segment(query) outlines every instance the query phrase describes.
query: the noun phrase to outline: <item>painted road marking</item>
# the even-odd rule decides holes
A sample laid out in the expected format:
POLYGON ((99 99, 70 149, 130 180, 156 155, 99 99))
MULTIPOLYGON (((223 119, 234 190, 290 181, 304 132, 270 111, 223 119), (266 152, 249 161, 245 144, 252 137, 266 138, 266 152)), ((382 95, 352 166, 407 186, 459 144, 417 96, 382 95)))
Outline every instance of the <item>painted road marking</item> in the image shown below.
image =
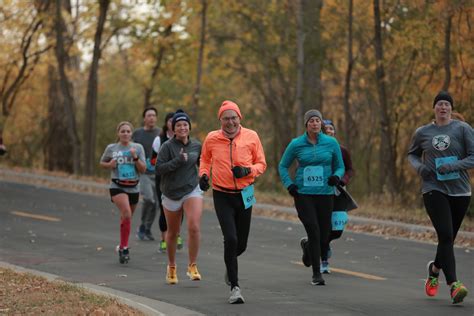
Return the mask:
POLYGON ((19 211, 12 211, 11 214, 23 217, 31 218, 41 220, 53 222, 58 222, 62 220, 60 218, 43 215, 41 215, 30 213, 19 211))
MULTIPOLYGON (((358 277, 366 279, 373 280, 381 281, 386 280, 386 278, 368 274, 354 271, 331 267, 330 269, 332 274, 332 272, 334 272, 349 275, 358 277)), ((303 262, 297 261, 291 261, 291 263, 298 265, 304 266, 303 262)))

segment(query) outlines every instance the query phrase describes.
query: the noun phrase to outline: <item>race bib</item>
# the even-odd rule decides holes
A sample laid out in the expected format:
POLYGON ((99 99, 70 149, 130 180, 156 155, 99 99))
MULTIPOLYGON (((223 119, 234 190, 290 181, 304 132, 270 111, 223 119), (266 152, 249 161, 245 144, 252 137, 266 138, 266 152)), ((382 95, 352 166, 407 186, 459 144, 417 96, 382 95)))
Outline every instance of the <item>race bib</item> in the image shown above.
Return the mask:
MULTIPOLYGON (((444 174, 440 174, 438 171, 436 172, 437 180, 442 181, 458 179, 460 178, 459 172, 458 171, 454 171, 449 173, 444 174)), ((459 159, 455 156, 447 156, 449 157, 445 157, 435 158, 435 164, 437 170, 439 166, 440 166, 444 164, 449 164, 458 160, 459 159)))
POLYGON ((335 231, 339 231, 344 230, 345 227, 348 221, 348 213, 345 211, 333 211, 332 214, 332 230, 335 231))
POLYGON ((136 173, 135 165, 134 164, 130 164, 124 163, 126 164, 119 164, 118 167, 118 175, 120 180, 133 180, 137 178, 136 173))
POLYGON ((304 186, 323 186, 324 184, 324 170, 322 166, 308 166, 304 168, 304 186))
POLYGON ((246 187, 241 191, 242 198, 244 203, 245 209, 247 209, 249 208, 256 203, 256 199, 254 195, 254 185, 250 185, 246 187))

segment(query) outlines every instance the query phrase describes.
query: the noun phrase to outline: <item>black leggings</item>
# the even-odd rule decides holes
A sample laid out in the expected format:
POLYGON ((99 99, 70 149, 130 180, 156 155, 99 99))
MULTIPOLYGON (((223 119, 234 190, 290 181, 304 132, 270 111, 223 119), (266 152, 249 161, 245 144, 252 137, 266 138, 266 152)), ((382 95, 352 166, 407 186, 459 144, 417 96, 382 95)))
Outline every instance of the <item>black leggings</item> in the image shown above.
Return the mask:
MULTIPOLYGON (((333 240, 338 239, 342 236, 343 232, 343 230, 332 230, 332 226, 331 229, 327 245, 328 246, 323 248, 327 250, 325 251, 322 250, 321 256, 321 260, 326 261, 328 260, 328 252, 330 248, 330 242, 333 240)), ((334 201, 333 212, 338 211, 346 211, 346 201, 339 196, 334 196, 334 201)))
POLYGON ((229 193, 213 190, 213 196, 214 206, 220 225, 224 239, 224 259, 231 287, 238 286, 238 263, 237 258, 246 250, 251 221, 252 207, 245 209, 242 197, 240 193, 229 193))
POLYGON ((424 204, 438 237, 438 242, 437 251, 434 264, 438 268, 442 269, 445 275, 447 284, 457 281, 454 251, 454 241, 461 224, 466 213, 470 202, 470 196, 449 196, 438 191, 431 191, 423 194, 424 204))
POLYGON ((160 188, 161 176, 159 175, 155 175, 155 185, 158 199, 159 209, 160 207, 159 226, 160 230, 162 233, 167 231, 167 224, 166 220, 162 203, 162 193, 160 188))
POLYGON ((332 228, 331 222, 331 218, 333 206, 333 195, 307 195, 299 194, 295 199, 295 206, 297 210, 298 216, 305 228, 308 238, 309 243, 308 244, 312 263, 313 275, 316 275, 320 273, 320 261, 321 253, 327 253, 329 242, 328 242, 330 233, 332 228))

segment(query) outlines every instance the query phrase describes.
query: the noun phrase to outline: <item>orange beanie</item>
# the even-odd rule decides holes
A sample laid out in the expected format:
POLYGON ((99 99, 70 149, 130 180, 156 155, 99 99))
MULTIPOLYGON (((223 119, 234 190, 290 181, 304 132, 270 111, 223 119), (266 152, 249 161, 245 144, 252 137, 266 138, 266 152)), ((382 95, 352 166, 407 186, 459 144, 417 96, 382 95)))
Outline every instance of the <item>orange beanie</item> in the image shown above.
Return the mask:
POLYGON ((240 119, 242 119, 242 116, 239 108, 237 104, 231 101, 227 100, 226 99, 221 105, 218 112, 218 118, 220 118, 223 112, 227 110, 232 110, 236 112, 240 119))

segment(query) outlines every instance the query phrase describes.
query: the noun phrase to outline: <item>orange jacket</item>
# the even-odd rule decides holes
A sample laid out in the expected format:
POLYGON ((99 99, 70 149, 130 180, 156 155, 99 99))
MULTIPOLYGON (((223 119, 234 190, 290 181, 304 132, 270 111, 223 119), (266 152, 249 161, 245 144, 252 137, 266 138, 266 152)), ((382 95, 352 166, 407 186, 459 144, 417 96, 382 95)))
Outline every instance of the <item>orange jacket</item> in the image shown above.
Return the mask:
POLYGON ((199 176, 204 174, 211 175, 213 189, 220 191, 238 191, 253 183, 256 177, 264 173, 266 169, 266 162, 262 144, 256 132, 246 128, 242 127, 237 136, 232 140, 224 136, 222 130, 213 131, 209 133, 203 143, 200 161, 199 176), (235 179, 231 169, 235 166, 250 167, 251 173, 243 178, 235 179))

